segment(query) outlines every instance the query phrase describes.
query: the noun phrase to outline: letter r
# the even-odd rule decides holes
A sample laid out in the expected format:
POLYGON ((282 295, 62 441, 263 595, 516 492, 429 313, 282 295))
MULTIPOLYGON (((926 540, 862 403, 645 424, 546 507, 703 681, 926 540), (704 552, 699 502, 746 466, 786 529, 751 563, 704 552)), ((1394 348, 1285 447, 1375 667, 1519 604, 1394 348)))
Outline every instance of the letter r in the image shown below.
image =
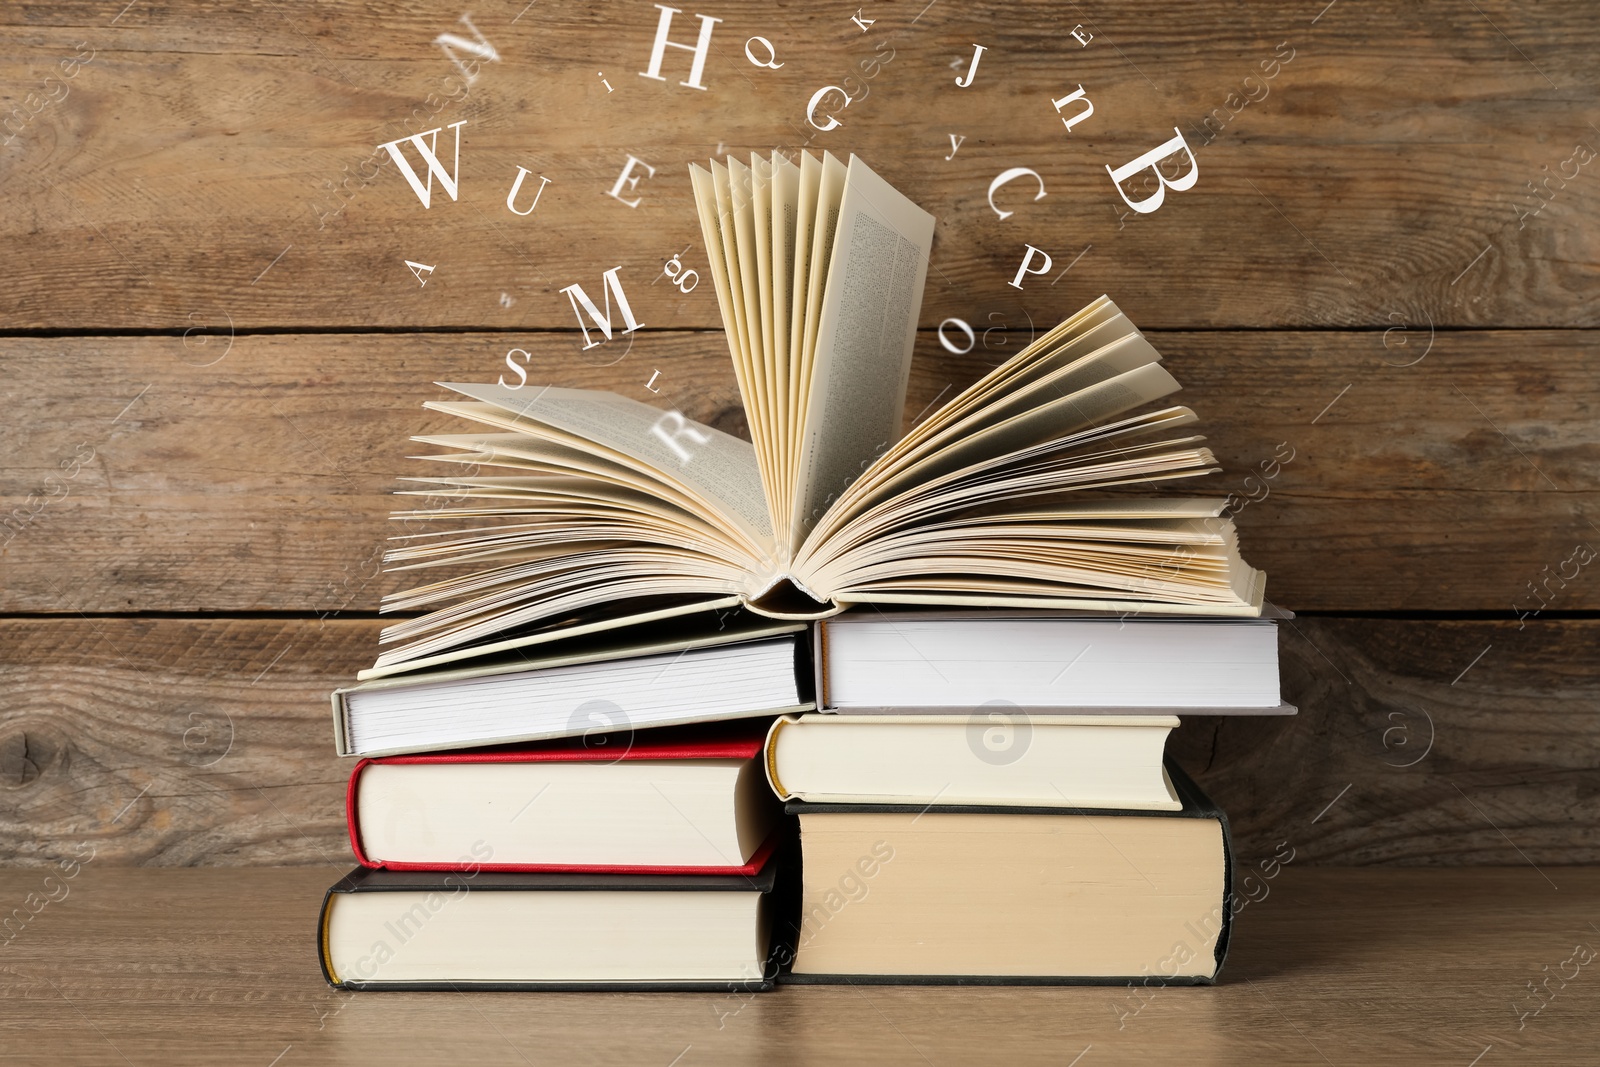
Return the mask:
POLYGON ((662 416, 652 427, 651 432, 670 448, 679 458, 682 463, 688 463, 692 457, 690 451, 679 443, 679 438, 686 438, 694 443, 703 445, 710 442, 711 438, 697 429, 688 425, 684 416, 680 412, 672 411, 662 416), (671 429, 666 428, 668 423, 672 424, 671 429))

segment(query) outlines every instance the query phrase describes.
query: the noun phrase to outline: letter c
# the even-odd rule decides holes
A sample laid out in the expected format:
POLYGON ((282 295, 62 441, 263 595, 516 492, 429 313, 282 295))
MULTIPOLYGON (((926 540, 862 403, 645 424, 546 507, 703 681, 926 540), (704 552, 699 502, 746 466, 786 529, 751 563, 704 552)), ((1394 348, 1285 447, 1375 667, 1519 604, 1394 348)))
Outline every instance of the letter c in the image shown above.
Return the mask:
POLYGON ((988 191, 988 204, 994 210, 1002 221, 1015 213, 1011 211, 1003 211, 995 205, 993 198, 999 188, 1017 178, 1030 174, 1039 183, 1039 191, 1033 199, 1036 201, 1043 198, 1046 194, 1042 178, 1037 172, 1025 167, 1015 167, 1001 173, 992 181, 988 191))

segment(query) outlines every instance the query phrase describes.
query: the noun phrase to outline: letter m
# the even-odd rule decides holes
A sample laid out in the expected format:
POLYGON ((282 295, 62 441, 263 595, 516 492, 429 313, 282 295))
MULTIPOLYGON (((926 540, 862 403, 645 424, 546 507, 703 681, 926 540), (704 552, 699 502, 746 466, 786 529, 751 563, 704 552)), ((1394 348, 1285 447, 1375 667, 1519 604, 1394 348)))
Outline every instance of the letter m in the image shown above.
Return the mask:
POLYGON ((617 276, 621 265, 603 272, 603 295, 605 302, 605 309, 603 313, 587 295, 579 284, 574 284, 559 290, 568 295, 585 338, 585 350, 603 343, 593 341, 589 335, 588 326, 583 319, 585 310, 608 342, 613 337, 610 294, 614 291, 617 298, 618 308, 628 328, 621 333, 632 333, 643 325, 636 321, 617 276))
POLYGON ((446 126, 378 145, 387 151, 426 209, 430 207, 432 181, 436 175, 442 187, 453 202, 457 199, 457 175, 459 171, 460 126, 466 124, 467 119, 446 126), (447 172, 435 154, 437 135, 443 127, 455 131, 455 144, 452 169, 447 172), (427 182, 421 181, 400 147, 402 140, 409 140, 419 153, 426 167, 427 182), (425 145, 423 139, 426 135, 431 141, 425 145))
POLYGON ((461 72, 468 86, 473 84, 478 76, 476 72, 477 63, 473 62, 471 70, 457 55, 455 50, 459 49, 471 55, 480 57, 492 62, 498 62, 500 58, 494 48, 472 23, 467 15, 463 15, 460 20, 471 32, 477 40, 470 40, 452 33, 443 33, 434 39, 434 43, 442 49, 450 60, 461 72))

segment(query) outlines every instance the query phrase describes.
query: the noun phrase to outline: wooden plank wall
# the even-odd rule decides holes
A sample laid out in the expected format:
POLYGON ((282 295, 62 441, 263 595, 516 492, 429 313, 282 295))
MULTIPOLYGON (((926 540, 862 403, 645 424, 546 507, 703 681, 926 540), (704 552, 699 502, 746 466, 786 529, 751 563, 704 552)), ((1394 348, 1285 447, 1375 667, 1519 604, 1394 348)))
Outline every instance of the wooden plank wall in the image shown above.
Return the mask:
POLYGON ((1101 292, 1110 293, 1163 351, 1228 470, 1211 488, 1257 496, 1238 516, 1247 557, 1270 573, 1270 596, 1302 614, 1282 635, 1286 694, 1303 709, 1295 720, 1190 720, 1174 749, 1230 813, 1246 860, 1289 840, 1306 863, 1567 865, 1600 861, 1599 511, 1600 230, 1596 228, 1600 25, 1579 1, 1328 4, 886 3, 847 6, 704 1, 676 14, 671 39, 693 43, 701 14, 717 17, 701 90, 687 87, 689 52, 667 50, 663 82, 645 78, 660 9, 642 1, 502 3, 469 16, 496 58, 438 47, 441 33, 475 40, 458 7, 436 2, 316 5, 83 2, 0 8, 0 518, 0 862, 43 862, 88 841, 111 862, 150 864, 342 863, 342 764, 332 756, 325 694, 373 657, 388 494, 408 472, 406 435, 443 425, 419 409, 443 380, 493 380, 522 348, 535 381, 611 389, 738 430, 742 418, 709 284, 679 293, 663 266, 705 267, 685 174, 688 161, 778 147, 857 153, 939 218, 909 408, 918 412, 1101 292), (1105 174, 1170 138, 1175 127, 1193 148, 1200 178, 1149 216, 1128 212, 1105 174), (376 144, 463 120, 457 199, 434 187, 426 210, 376 144), (586 352, 562 286, 596 287, 615 266, 644 329, 586 352), (826 134, 805 125, 810 94, 847 78, 855 99, 826 134), (951 355, 935 332, 951 316, 975 326, 974 350, 951 355), (1082 86, 1094 112, 1069 130, 1051 103, 1082 86), (1050 254, 1051 271, 1010 286, 1028 245, 1050 254), (745 43, 770 40, 781 69, 753 66, 745 43), (1004 186, 988 204, 989 182, 1014 166, 1038 173, 1004 186), (1245 479, 1287 449, 1294 457, 1266 481, 1245 479), (630 156, 643 179, 609 197, 630 156), (971 87, 960 88, 976 44, 986 47, 971 87), (405 260, 434 267, 421 286, 405 260))

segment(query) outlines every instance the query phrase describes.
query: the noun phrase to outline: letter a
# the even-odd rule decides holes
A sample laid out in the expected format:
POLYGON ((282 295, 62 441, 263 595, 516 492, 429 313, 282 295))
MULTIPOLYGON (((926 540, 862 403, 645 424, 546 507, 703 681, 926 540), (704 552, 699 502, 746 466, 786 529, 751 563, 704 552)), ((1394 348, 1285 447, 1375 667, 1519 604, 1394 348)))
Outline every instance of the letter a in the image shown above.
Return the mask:
POLYGON ((697 44, 692 46, 669 41, 667 37, 673 17, 680 9, 654 4, 662 13, 659 21, 648 71, 640 75, 655 80, 667 80, 660 74, 666 48, 671 47, 693 52, 693 60, 689 78, 680 85, 701 90, 708 89, 701 81, 709 49, 713 27, 722 19, 696 14, 702 24, 697 44))
POLYGON ((430 207, 432 181, 436 175, 442 187, 452 201, 456 201, 458 189, 456 175, 459 169, 460 127, 468 120, 462 120, 450 125, 382 144, 377 147, 386 149, 426 209, 430 207), (443 127, 455 130, 455 144, 454 159, 451 171, 447 172, 433 151, 437 141, 437 135, 443 127), (410 140, 421 156, 427 169, 427 184, 420 180, 399 146, 402 140, 410 140), (423 143, 422 136, 431 136, 431 145, 423 143))
POLYGON ((1161 206, 1167 187, 1180 192, 1193 187, 1198 177, 1198 164, 1178 129, 1174 127, 1175 137, 1114 171, 1108 164, 1107 169, 1119 194, 1134 212, 1145 214, 1154 212, 1161 206), (1128 197, 1121 185, 1126 179, 1145 169, 1153 170, 1159 183, 1155 192, 1143 200, 1136 202, 1128 197), (1161 160, 1179 151, 1183 152, 1189 161, 1189 172, 1169 182, 1161 173, 1158 165, 1161 160))
POLYGON ((636 321, 617 277, 620 265, 603 273, 603 295, 605 302, 605 310, 603 314, 577 283, 559 290, 568 295, 585 338, 584 351, 603 343, 591 341, 583 314, 585 310, 608 342, 613 336, 611 320, 610 294, 615 291, 620 313, 628 328, 620 333, 632 333, 643 325, 636 321))

